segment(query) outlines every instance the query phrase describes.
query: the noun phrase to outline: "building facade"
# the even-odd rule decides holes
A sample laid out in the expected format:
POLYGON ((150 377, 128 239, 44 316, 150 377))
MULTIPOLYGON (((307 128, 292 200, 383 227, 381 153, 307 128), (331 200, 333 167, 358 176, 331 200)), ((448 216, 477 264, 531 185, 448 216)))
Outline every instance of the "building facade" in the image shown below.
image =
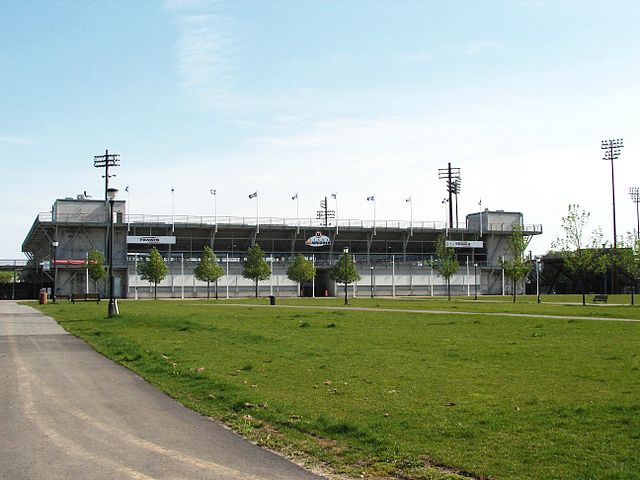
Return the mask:
MULTIPOLYGON (((179 298, 206 297, 206 283, 198 281, 193 274, 205 246, 211 247, 226 272, 217 285, 219 297, 249 296, 254 293, 254 282, 242 277, 243 262, 248 248, 257 244, 262 247, 272 271, 271 279, 259 283, 260 295, 296 296, 299 286, 287 278, 286 271, 295 254, 302 254, 314 263, 318 272, 315 280, 301 286, 305 296, 336 296, 338 287, 330 278, 330 271, 341 254, 347 250, 356 262, 361 280, 348 287, 352 294, 358 296, 442 295, 446 293, 446 284, 431 267, 437 239, 443 235, 454 245, 460 268, 451 280, 452 294, 463 295, 507 293, 501 266, 514 225, 522 225, 524 235, 529 238, 542 233, 542 225, 525 225, 522 213, 488 210, 467 215, 464 228, 449 228, 442 222, 373 221, 340 219, 338 223, 321 219, 299 219, 269 218, 130 215, 126 210, 126 202, 114 202, 114 255, 113 270, 116 296, 122 298, 145 298, 153 295, 152 287, 138 277, 136 266, 147 257, 150 247, 155 246, 163 256, 169 268, 169 274, 158 287, 158 296, 179 298)), ((108 202, 80 197, 55 200, 51 211, 39 214, 24 241, 22 249, 42 280, 42 287, 54 288, 58 295, 97 292, 106 297, 106 282, 93 283, 88 276, 86 260, 91 247, 106 253, 111 220, 108 202)))

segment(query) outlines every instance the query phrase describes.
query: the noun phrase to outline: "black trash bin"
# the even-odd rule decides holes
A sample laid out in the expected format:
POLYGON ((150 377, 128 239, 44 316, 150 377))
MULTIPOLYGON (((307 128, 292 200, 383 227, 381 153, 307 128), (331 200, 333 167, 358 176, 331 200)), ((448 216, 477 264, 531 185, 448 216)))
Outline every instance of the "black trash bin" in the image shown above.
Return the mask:
POLYGON ((275 305, 276 303, 276 297, 272 295, 270 297, 269 295, 270 305, 275 305))

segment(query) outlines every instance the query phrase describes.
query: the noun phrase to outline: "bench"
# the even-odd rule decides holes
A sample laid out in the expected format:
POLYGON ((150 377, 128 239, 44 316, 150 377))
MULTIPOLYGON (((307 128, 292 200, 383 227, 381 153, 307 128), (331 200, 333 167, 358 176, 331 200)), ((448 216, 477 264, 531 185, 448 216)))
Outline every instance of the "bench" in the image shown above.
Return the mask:
POLYGON ((96 303, 100 303, 101 298, 99 293, 75 293, 71 295, 70 300, 73 304, 77 301, 96 301, 96 303))
POLYGON ((593 303, 607 303, 608 299, 608 295, 604 294, 595 294, 593 298, 593 303))
POLYGON ((72 295, 64 294, 57 294, 55 298, 57 302, 57 300, 67 300, 71 301, 72 299, 72 295))

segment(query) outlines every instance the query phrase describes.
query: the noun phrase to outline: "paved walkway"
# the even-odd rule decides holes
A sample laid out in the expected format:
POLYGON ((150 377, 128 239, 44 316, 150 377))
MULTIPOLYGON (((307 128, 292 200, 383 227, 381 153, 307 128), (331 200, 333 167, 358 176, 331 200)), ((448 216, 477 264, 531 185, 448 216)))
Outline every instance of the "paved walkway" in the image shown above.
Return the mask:
POLYGON ((130 479, 139 480, 170 479, 272 480, 315 480, 319 478, 277 455, 246 442, 219 424, 192 412, 151 386, 136 375, 95 352, 82 341, 68 334, 52 319, 29 307, 6 301, 0 301, 0 417, 2 424, 0 439, 0 479, 23 480, 89 479, 96 480, 130 479))

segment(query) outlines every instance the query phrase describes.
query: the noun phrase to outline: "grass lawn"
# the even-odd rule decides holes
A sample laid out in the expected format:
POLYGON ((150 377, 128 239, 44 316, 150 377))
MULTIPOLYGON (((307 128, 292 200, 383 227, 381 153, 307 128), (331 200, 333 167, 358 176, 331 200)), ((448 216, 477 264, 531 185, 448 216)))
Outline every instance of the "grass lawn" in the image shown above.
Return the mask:
MULTIPOLYGON (((107 305, 59 303, 39 306, 44 312, 54 316, 67 330, 87 340, 94 348, 135 371, 183 403, 203 414, 224 420, 242 434, 259 443, 294 455, 301 453, 331 465, 336 471, 356 475, 426 479, 457 478, 455 474, 477 478, 560 479, 633 479, 640 471, 640 323, 541 318, 535 315, 555 315, 640 318, 640 308, 607 306, 539 305, 529 297, 516 303, 404 299, 352 299, 352 306, 379 308, 375 311, 309 308, 301 309, 263 306, 267 301, 121 301, 119 319, 105 319, 107 305), (482 312, 489 315, 476 315, 396 312, 392 308, 482 312), (491 312, 526 313, 534 317, 495 316, 491 312)), ((340 306, 339 299, 278 299, 278 304, 340 306)))

